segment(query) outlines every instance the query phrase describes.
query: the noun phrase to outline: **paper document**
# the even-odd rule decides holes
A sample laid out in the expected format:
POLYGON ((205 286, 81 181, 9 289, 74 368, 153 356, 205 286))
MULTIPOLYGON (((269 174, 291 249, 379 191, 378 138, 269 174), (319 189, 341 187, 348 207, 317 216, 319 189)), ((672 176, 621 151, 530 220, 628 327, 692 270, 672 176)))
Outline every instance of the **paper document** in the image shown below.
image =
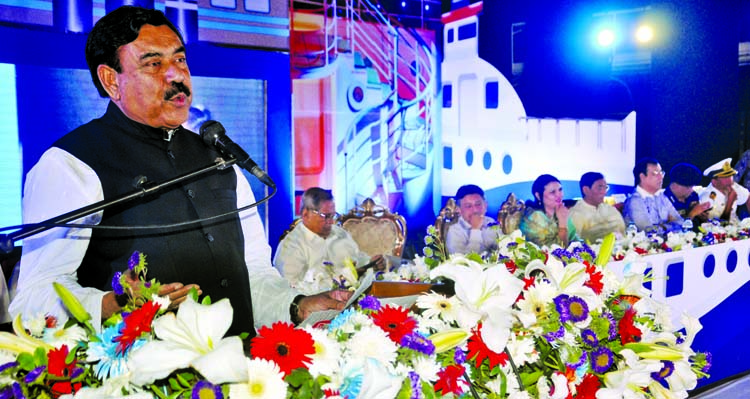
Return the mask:
MULTIPOLYGON (((345 309, 352 305, 366 290, 370 288, 375 279, 375 275, 372 268, 368 268, 364 275, 361 279, 359 287, 354 292, 345 305, 345 309)), ((314 325, 319 322, 324 321, 331 320, 337 316, 341 311, 332 309, 330 310, 320 311, 314 312, 299 325, 303 327, 314 325)))

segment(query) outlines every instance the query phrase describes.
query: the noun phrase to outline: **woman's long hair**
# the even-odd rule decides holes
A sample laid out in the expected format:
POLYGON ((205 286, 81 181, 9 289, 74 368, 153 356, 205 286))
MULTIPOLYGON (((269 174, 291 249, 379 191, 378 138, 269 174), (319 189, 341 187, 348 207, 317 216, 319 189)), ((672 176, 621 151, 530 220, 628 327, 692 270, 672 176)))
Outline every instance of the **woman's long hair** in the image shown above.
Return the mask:
POLYGON ((547 186, 546 185, 552 182, 560 183, 559 179, 549 174, 542 174, 533 182, 532 187, 532 200, 526 201, 526 207, 529 208, 539 209, 544 210, 543 201, 544 188, 547 186))

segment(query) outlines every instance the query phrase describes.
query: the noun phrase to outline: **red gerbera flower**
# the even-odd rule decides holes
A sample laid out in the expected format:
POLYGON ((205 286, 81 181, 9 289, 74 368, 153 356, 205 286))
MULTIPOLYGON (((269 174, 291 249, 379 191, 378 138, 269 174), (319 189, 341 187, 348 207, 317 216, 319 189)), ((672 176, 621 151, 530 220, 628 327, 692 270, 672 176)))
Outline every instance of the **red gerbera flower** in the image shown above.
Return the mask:
POLYGON ((494 369, 496 365, 500 364, 504 366, 508 360, 508 355, 505 353, 497 353, 488 348, 481 337, 481 324, 479 324, 478 328, 474 329, 468 343, 468 350, 467 359, 474 359, 475 367, 479 368, 482 362, 486 359, 488 360, 490 369, 494 369))
POLYGON ((599 378, 592 374, 585 374, 581 383, 576 386, 576 398, 581 399, 596 399, 596 393, 599 389, 601 385, 599 378))
MULTIPOLYGON (((69 353, 68 346, 64 344, 59 348, 51 349, 47 355, 48 361, 47 370, 50 375, 69 379, 71 377, 77 362, 74 358, 70 364, 66 363, 66 358, 69 353)), ((52 392, 59 396, 72 393, 80 389, 81 387, 81 382, 73 384, 68 380, 66 381, 59 381, 52 384, 51 388, 52 392)))
POLYGON ((408 310, 397 306, 387 305, 371 315, 373 322, 387 333, 388 337, 394 342, 398 344, 404 336, 413 332, 417 325, 417 321, 408 315, 408 310))
POLYGON ((584 262, 586 268, 586 272, 589 276, 588 280, 583 284, 592 289, 597 295, 601 294, 603 287, 603 281, 602 283, 603 275, 598 269, 596 265, 589 264, 588 262, 584 262))
POLYGON ((459 382, 465 371, 463 365, 448 365, 445 369, 438 372, 439 379, 435 384, 435 391, 441 391, 444 396, 449 393, 453 393, 455 395, 459 395, 463 393, 463 389, 459 382))
POLYGON ((307 331, 300 329, 295 329, 291 323, 281 322, 276 322, 270 327, 264 326, 259 329, 258 335, 251 340, 251 348, 250 350, 252 357, 260 358, 275 362, 286 377, 294 369, 302 367, 307 368, 306 362, 311 360, 310 355, 315 354, 314 342, 313 338, 307 331))
POLYGON ((642 332, 634 325, 634 321, 635 311, 631 306, 625 312, 622 319, 618 322, 618 332, 621 339, 621 343, 624 345, 631 342, 639 342, 642 335, 642 332))
POLYGON ((531 287, 535 285, 535 278, 531 276, 523 278, 524 286, 524 290, 526 290, 531 287))
POLYGON ((123 318, 123 327, 119 336, 113 340, 119 343, 115 351, 119 354, 125 353, 142 334, 151 333, 152 322, 156 314, 160 308, 160 305, 153 301, 147 301, 142 307, 135 310, 123 318))
POLYGON ((332 397, 336 397, 340 396, 340 392, 338 390, 328 389, 324 389, 323 391, 325 399, 326 398, 332 397))
POLYGON ((509 260, 505 260, 504 264, 505 264, 507 270, 512 274, 516 272, 517 268, 517 266, 514 260, 512 259, 507 259, 509 260))

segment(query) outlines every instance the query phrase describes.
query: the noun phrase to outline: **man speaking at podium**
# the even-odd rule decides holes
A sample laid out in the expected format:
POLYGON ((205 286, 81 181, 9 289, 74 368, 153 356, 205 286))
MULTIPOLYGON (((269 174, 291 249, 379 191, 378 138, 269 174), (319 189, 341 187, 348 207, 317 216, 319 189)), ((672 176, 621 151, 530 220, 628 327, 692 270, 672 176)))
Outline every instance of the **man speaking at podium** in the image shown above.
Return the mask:
MULTIPOLYGON (((206 146, 200 136, 180 126, 187 120, 192 99, 192 85, 182 36, 160 11, 124 6, 101 18, 90 33, 86 46, 86 58, 94 83, 102 97, 109 97, 110 102, 104 115, 83 125, 64 136, 45 152, 27 176, 23 201, 23 223, 36 223, 103 200, 116 198, 135 190, 133 181, 144 175, 149 181, 162 182, 213 164, 220 155, 217 150, 206 146)), ((149 277, 164 283, 160 294, 168 296, 176 308, 193 287, 214 301, 228 297, 234 310, 234 320, 228 334, 254 333, 254 327, 282 320, 298 322, 312 311, 343 307, 347 292, 333 291, 305 297, 293 290, 271 265, 269 248, 257 210, 253 208, 231 216, 177 228, 123 229, 54 228, 25 239, 17 292, 9 308, 12 315, 52 314, 63 320, 68 318, 51 284, 58 281, 72 291, 92 316, 95 326, 119 310, 118 299, 109 286, 115 272, 127 269, 128 259, 135 250, 147 254, 149 277)), ((255 201, 248 182, 238 166, 204 174, 150 195, 106 209, 76 222, 112 226, 166 225, 205 218, 234 211, 255 201)))

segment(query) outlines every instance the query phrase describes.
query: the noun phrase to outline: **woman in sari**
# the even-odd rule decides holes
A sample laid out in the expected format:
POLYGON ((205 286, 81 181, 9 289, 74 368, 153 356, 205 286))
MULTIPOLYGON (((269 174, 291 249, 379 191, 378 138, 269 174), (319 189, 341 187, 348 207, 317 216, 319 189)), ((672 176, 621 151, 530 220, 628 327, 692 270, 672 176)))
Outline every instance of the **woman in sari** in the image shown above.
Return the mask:
POLYGON ((526 239, 540 246, 549 246, 556 244, 564 248, 572 241, 577 239, 575 228, 568 216, 569 212, 563 201, 563 189, 559 180, 553 176, 546 173, 538 177, 532 185, 532 192, 534 199, 526 202, 526 210, 520 222, 520 228, 526 239))

